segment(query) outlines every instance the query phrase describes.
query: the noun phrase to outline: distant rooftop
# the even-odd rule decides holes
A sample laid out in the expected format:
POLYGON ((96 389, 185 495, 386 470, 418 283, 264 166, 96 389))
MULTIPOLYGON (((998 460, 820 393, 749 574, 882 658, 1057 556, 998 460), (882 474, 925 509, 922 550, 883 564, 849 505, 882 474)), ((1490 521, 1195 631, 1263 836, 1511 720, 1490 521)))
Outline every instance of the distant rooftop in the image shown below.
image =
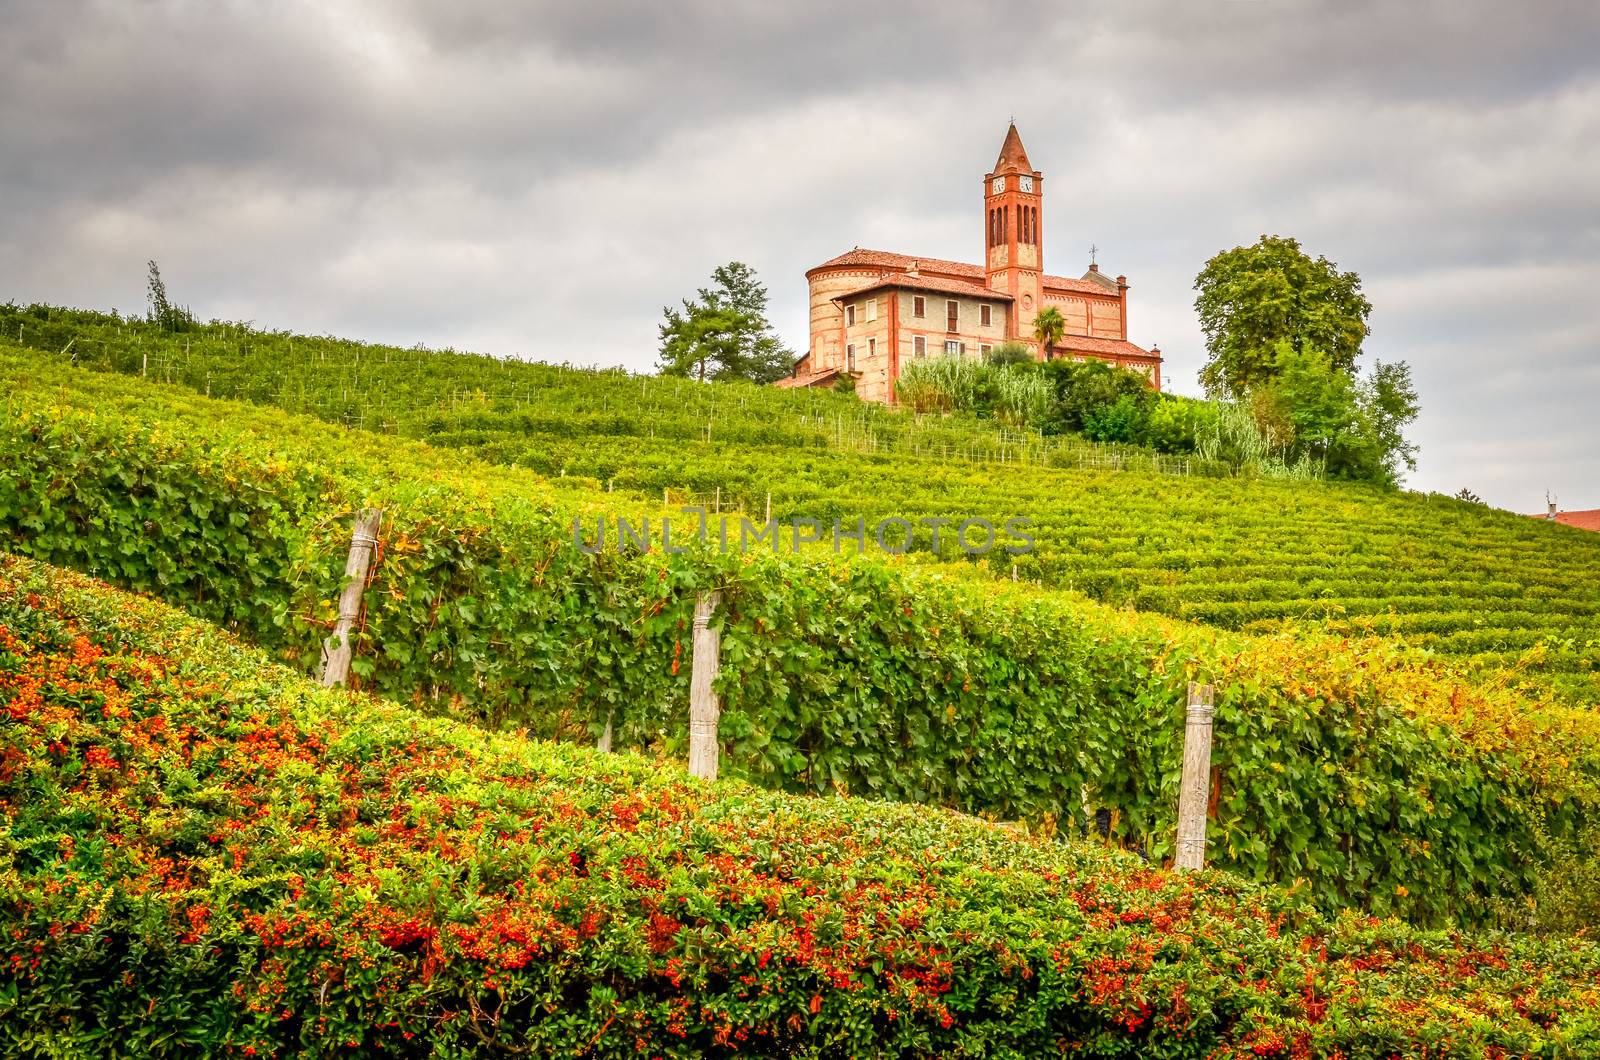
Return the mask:
POLYGON ((1576 511, 1557 512, 1552 515, 1548 512, 1534 515, 1534 518, 1543 519, 1589 531, 1600 532, 1600 509, 1576 511))

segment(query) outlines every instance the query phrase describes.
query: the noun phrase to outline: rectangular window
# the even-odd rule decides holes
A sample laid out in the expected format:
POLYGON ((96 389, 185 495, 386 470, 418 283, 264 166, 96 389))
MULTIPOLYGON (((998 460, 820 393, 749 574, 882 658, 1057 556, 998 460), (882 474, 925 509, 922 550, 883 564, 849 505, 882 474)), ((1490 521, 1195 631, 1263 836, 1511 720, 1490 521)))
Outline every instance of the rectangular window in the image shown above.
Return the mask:
POLYGON ((979 348, 981 355, 986 358, 992 352, 992 345, 988 344, 981 344, 979 348))
POLYGON ((866 302, 866 317, 867 321, 876 321, 878 316, 878 300, 874 299, 866 302))
POLYGON ((913 296, 913 317, 922 318, 925 316, 925 300, 924 296, 913 296))
POLYGON ((959 303, 955 300, 947 300, 947 330, 953 332, 959 330, 959 303))
POLYGON ((875 350, 876 338, 869 338, 868 343, 868 356, 870 361, 875 355, 875 350))
POLYGON ((946 355, 953 356, 958 356, 961 352, 962 344, 956 340, 946 340, 944 347, 946 355))
POLYGON ((980 305, 980 325, 986 327, 991 326, 992 321, 991 312, 991 306, 987 304, 980 305))
POLYGON ((846 344, 846 370, 853 373, 856 369, 855 344, 846 344))
POLYGON ((913 352, 915 357, 924 357, 926 354, 926 338, 923 336, 915 336, 913 339, 913 352))
POLYGON ((846 306, 846 326, 853 326, 856 322, 856 308, 854 304, 846 306))

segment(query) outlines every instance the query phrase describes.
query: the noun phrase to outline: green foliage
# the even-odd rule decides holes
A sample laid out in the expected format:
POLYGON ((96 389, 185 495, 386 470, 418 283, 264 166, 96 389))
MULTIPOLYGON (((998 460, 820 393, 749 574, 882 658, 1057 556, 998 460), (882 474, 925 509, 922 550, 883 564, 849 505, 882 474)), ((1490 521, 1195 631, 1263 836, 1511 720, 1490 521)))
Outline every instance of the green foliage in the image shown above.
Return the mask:
MULTIPOLYGON (((1326 907, 1350 904, 1436 921, 1486 916, 1492 899, 1527 894, 1536 884, 1546 837, 1569 835, 1592 818, 1600 721, 1547 711, 1516 697, 1490 698, 1378 645, 1354 651, 1336 641, 1255 641, 1118 613, 1029 587, 948 576, 909 562, 832 562, 812 556, 578 552, 570 520, 591 517, 616 498, 569 476, 552 482, 433 449, 80 370, 13 360, 7 374, 13 405, 0 436, 0 527, 16 550, 98 573, 224 621, 303 667, 311 664, 335 614, 351 511, 370 503, 387 512, 383 540, 355 640, 358 684, 399 701, 541 736, 590 740, 612 721, 619 746, 681 754, 688 672, 681 664, 695 589, 723 590, 722 729, 731 770, 766 785, 792 790, 855 792, 1086 828, 1085 807, 1112 813, 1114 839, 1160 860, 1170 853, 1186 679, 1207 676, 1218 685, 1216 863, 1257 879, 1306 880, 1306 891, 1326 907)), ((1152 556, 1165 570, 1195 554, 1190 547, 1152 556)), ((1204 521, 1185 520, 1191 543, 1204 521)))
MULTIPOLYGON (((1169 457, 1118 443, 1092 443, 1049 422, 1037 434, 962 412, 926 417, 814 388, 800 391, 575 369, 456 353, 408 350, 214 324, 179 337, 90 311, 0 306, 0 345, 33 345, 31 372, 48 366, 70 342, 75 362, 313 415, 330 422, 402 434, 503 465, 532 469, 577 489, 584 478, 618 491, 597 500, 611 505, 663 494, 762 513, 769 495, 777 517, 856 518, 947 516, 954 509, 1002 519, 1021 512, 1035 518, 1037 549, 1021 563, 1022 577, 1111 603, 1252 633, 1298 623, 1343 635, 1383 635, 1423 652, 1589 704, 1600 700, 1600 538, 1492 509, 1471 509, 1418 494, 1304 484, 1293 477, 1319 471, 1292 456, 1276 464, 1169 457)), ((1048 378, 1080 371, 1114 381, 1106 392, 1148 396, 1150 418, 1169 408, 1198 434, 1216 432, 1217 405, 1151 393, 1138 376, 1092 363, 1051 362, 1038 368, 1048 378)), ((930 536, 923 533, 917 555, 930 556, 930 536)), ((1148 417, 1142 438, 1157 439, 1148 417)), ((1009 577, 1009 557, 994 572, 1009 577)))
POLYGON ((1363 385, 1363 406, 1369 422, 1381 475, 1368 476, 1369 480, 1398 482, 1402 468, 1415 471, 1417 446, 1407 441, 1402 432, 1418 416, 1420 405, 1408 366, 1405 362, 1387 363, 1379 361, 1375 364, 1370 377, 1363 385))
POLYGON ((1031 349, 1024 343, 1016 340, 1011 340, 994 345, 987 358, 987 363, 997 367, 1008 365, 1036 363, 1031 349))
POLYGON ((1402 430, 1416 418, 1419 408, 1407 365, 1377 363, 1369 379, 1361 380, 1334 366, 1329 356, 1310 346, 1297 350, 1284 340, 1274 350, 1275 375, 1251 394, 1255 414, 1270 436, 1281 441, 1288 460, 1305 462, 1324 469, 1330 476, 1397 486, 1403 469, 1414 469, 1416 446, 1406 441, 1402 430))
POLYGON ((766 316, 768 293, 749 266, 735 260, 713 270, 713 287, 699 289, 697 301, 683 300, 682 309, 663 308, 665 321, 660 327, 661 352, 660 369, 664 374, 719 380, 743 380, 764 385, 790 374, 794 354, 781 345, 766 316))
POLYGON ((993 376, 988 366, 978 360, 962 356, 946 355, 912 360, 902 365, 899 379, 896 384, 896 394, 899 401, 914 412, 972 412, 992 403, 993 376))
POLYGON ((1044 350, 1046 360, 1051 360, 1056 344, 1060 342, 1065 333, 1065 321, 1059 309, 1053 306, 1047 306, 1038 311, 1034 320, 1033 334, 1044 350))
POLYGON ((1220 409, 1220 403, 1194 400, 1169 394, 1154 395, 1146 406, 1140 441, 1145 445, 1160 452, 1181 453, 1194 451, 1198 440, 1212 430, 1220 409))
POLYGON ((148 321, 165 331, 175 332, 191 328, 194 324, 193 318, 187 309, 176 307, 169 302, 165 285, 156 262, 152 260, 148 261, 147 297, 149 308, 148 321))
POLYGON ((1256 244, 1222 252, 1208 261, 1195 280, 1196 310, 1207 341, 1208 359, 1200 378, 1209 393, 1240 398, 1275 376, 1277 346, 1284 342, 1297 353, 1309 348, 1323 351, 1334 370, 1352 374, 1369 330, 1366 322, 1372 306, 1361 292, 1361 279, 1353 272, 1341 272, 1325 256, 1313 260, 1293 238, 1263 235, 1256 244))
POLYGON ((1142 375, 1095 360, 1080 361, 1062 359, 1047 361, 1042 368, 1055 391, 1058 404, 1054 417, 1047 429, 1053 432, 1081 432, 1100 441, 1131 441, 1141 433, 1145 405, 1156 399, 1142 375), (1120 437, 1108 437, 1109 430, 1094 435, 1097 423, 1127 422, 1120 437), (1124 398, 1128 399, 1120 413, 1111 413, 1109 409, 1124 398))
POLYGON ((0 804, 8 819, 0 861, 0 1049, 10 1056, 297 1056, 500 1057, 520 1055, 703 1056, 1140 1056, 1582 1056, 1600 1049, 1600 951, 1592 942, 1422 932, 1391 920, 1323 916, 1296 894, 1254 887, 1222 874, 1177 875, 1142 867, 1130 856, 1018 833, 946 812, 859 800, 794 798, 723 781, 712 787, 634 755, 608 755, 478 731, 369 699, 315 688, 234 641, 158 605, 7 557, 0 571, 0 804))
POLYGON ((1050 384, 1032 363, 1006 363, 992 369, 994 397, 993 409, 996 420, 1020 428, 1039 429, 1049 420, 1054 406, 1054 395, 1050 384))

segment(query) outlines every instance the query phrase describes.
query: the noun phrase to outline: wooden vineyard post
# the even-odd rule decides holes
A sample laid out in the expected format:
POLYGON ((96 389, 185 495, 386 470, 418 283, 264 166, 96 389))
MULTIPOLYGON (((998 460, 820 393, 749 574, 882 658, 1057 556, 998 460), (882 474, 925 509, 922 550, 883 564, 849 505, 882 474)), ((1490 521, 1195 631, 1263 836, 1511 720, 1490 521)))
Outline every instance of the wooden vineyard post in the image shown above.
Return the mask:
POLYGON ((714 688, 719 669, 720 633, 709 625, 709 621, 720 600, 720 593, 714 590, 700 593, 696 601, 692 630, 692 665, 690 699, 689 769, 691 774, 710 780, 716 780, 718 768, 718 731, 720 707, 714 688))
POLYGON ((1189 682, 1188 687, 1184 749, 1178 815, 1175 868, 1181 870, 1199 870, 1204 867, 1214 705, 1212 685, 1189 682))
POLYGON ((350 633, 359 615, 371 559, 377 542, 382 513, 380 509, 363 509, 355 517, 335 630, 324 644, 318 678, 321 685, 327 687, 346 684, 352 655, 350 633))

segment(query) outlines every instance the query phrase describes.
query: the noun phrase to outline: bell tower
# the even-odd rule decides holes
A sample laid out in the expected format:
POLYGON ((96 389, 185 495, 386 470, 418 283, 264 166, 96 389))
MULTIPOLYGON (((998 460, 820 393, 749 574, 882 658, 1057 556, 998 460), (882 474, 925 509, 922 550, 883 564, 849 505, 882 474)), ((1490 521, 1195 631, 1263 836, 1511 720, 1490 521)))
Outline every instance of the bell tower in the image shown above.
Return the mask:
POLYGON ((1013 298, 1008 318, 1007 337, 1035 345, 1032 336, 1033 320, 1040 307, 1042 263, 1042 174, 1031 167, 1014 123, 1008 129, 995 168, 983 178, 986 225, 985 250, 986 283, 991 289, 1003 292, 1013 298))

